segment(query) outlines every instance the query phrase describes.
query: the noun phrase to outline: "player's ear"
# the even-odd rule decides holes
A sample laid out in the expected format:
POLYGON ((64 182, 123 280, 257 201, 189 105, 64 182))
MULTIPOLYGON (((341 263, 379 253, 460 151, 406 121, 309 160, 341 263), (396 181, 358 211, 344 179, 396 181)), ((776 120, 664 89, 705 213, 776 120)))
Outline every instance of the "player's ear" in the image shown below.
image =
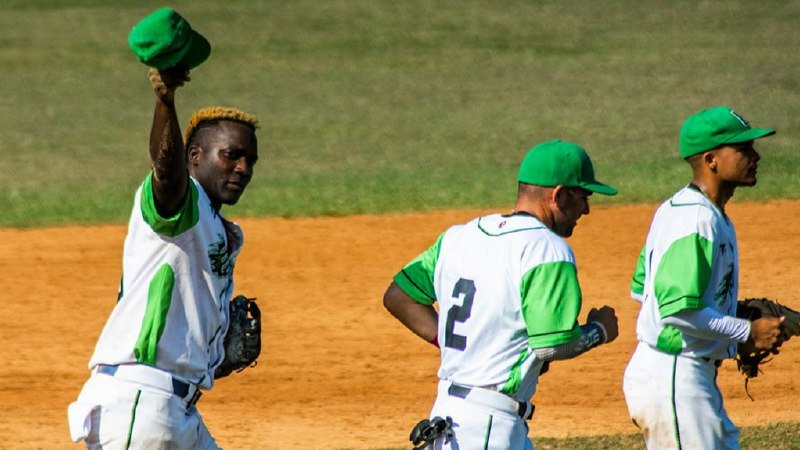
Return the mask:
POLYGON ((189 165, 196 165, 199 163, 202 152, 201 148, 195 144, 192 144, 187 150, 187 156, 189 165))
POLYGON ((566 187, 562 185, 557 185, 551 192, 551 199, 552 203, 556 205, 559 209, 563 209, 566 205, 569 200, 569 196, 566 187))
POLYGON ((712 151, 708 151, 702 154, 702 158, 703 162, 712 172, 716 172, 717 168, 716 152, 712 151))

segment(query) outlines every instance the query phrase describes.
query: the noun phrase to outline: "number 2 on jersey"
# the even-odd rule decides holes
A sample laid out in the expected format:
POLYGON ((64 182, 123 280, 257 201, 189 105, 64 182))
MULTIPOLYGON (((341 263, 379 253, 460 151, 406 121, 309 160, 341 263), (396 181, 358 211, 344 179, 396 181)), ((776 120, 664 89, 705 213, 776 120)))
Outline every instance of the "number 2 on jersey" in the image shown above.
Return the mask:
POLYGON ((464 299, 461 305, 454 305, 448 310, 447 314, 445 332, 445 347, 452 348, 458 350, 464 350, 466 346, 466 336, 455 334, 454 329, 456 322, 464 322, 470 318, 474 298, 476 290, 475 285, 473 280, 461 278, 456 284, 452 294, 454 298, 458 298, 463 295, 464 299))

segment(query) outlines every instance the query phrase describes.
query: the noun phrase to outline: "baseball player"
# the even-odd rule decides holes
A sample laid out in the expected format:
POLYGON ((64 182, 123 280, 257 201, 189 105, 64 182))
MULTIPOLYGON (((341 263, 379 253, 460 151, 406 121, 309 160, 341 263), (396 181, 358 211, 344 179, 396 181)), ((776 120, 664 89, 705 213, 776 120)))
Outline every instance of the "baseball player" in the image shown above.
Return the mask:
POLYGON ((526 420, 531 418, 533 406, 530 402, 544 364, 550 361, 575 357, 596 346, 613 341, 617 335, 617 320, 614 310, 607 306, 591 310, 584 325, 578 325, 582 299, 573 252, 564 238, 571 236, 578 219, 589 212, 588 198, 593 192, 613 196, 617 190, 595 180, 592 163, 584 149, 574 144, 557 140, 536 145, 524 158, 518 172, 518 196, 513 213, 487 215, 448 229, 430 247, 409 263, 397 274, 385 293, 384 304, 387 310, 417 335, 441 348, 438 395, 430 415, 434 423, 448 423, 434 433, 422 423, 412 434, 422 435, 436 449, 531 449, 526 420), (438 314, 432 305, 438 301, 438 314))
POLYGON ((188 126, 185 146, 180 131, 174 102, 175 90, 189 80, 187 69, 176 68, 164 71, 150 69, 150 80, 156 95, 156 104, 150 139, 151 170, 136 193, 124 247, 123 273, 118 300, 103 330, 89 364, 91 375, 77 399, 68 409, 71 437, 76 443, 83 439, 89 449, 169 448, 174 449, 218 449, 195 406, 201 391, 214 386, 214 370, 223 358, 223 341, 228 321, 228 305, 233 289, 233 268, 243 243, 243 235, 239 226, 225 219, 219 211, 223 204, 235 204, 249 183, 258 157, 255 118, 238 110, 226 108, 207 108, 194 113, 188 126))
POLYGON ((690 165, 693 172, 692 181, 659 207, 653 220, 632 281, 632 296, 642 303, 637 324, 638 345, 625 371, 623 389, 631 418, 641 430, 648 449, 738 449, 738 431, 725 413, 721 394, 716 384, 717 369, 723 360, 735 356, 737 343, 751 339, 761 349, 769 349, 777 340, 781 318, 763 318, 752 322, 736 317, 739 269, 737 240, 733 224, 725 212, 725 206, 737 188, 755 186, 759 156, 753 141, 774 134, 773 130, 752 127, 743 117, 727 107, 719 106, 698 112, 684 121, 679 138, 680 155, 690 165))

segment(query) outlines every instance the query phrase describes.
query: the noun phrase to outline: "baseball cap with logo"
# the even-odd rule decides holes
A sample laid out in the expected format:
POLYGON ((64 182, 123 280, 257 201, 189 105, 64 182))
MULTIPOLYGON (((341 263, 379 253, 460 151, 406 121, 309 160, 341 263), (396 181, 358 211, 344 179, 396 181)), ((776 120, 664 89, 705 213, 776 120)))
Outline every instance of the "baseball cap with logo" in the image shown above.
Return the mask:
POLYGON ((540 186, 551 187, 562 185, 566 187, 580 187, 596 193, 607 195, 615 195, 619 192, 614 188, 596 180, 592 163, 586 151, 581 147, 575 144, 558 140, 554 140, 539 144, 531 149, 524 158, 519 169, 518 178, 519 182, 540 186))
POLYGON ((679 143, 681 158, 686 158, 715 148, 725 144, 732 144, 750 141, 775 134, 775 130, 759 128, 752 128, 747 120, 730 108, 723 106, 719 106, 702 110, 686 119, 680 131, 679 143))
POLYGON ((129 45, 139 61, 149 66, 162 70, 181 65, 188 69, 192 69, 205 61, 210 54, 211 49, 208 41, 200 34, 192 29, 189 23, 175 11, 165 7, 157 10, 145 17, 133 27, 128 37, 129 45))

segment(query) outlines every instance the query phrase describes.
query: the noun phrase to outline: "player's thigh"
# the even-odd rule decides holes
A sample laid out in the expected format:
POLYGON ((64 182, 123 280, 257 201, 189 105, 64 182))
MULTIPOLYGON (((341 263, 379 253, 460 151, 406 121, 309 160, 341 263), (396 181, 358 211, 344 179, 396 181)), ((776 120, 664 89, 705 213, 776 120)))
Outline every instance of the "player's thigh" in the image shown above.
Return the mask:
POLYGON ((78 399, 85 409, 91 411, 88 418, 88 435, 84 438, 88 449, 124 449, 130 446, 129 440, 132 428, 135 422, 135 415, 141 393, 139 388, 129 383, 121 382, 111 377, 104 375, 93 375, 86 383, 78 399))
POLYGON ((198 420, 197 441, 196 448, 199 450, 219 450, 220 448, 216 443, 214 438, 212 437, 197 409, 193 407, 191 413, 198 414, 198 420))
POLYGON ((160 448, 172 450, 196 450, 217 449, 218 447, 208 431, 197 409, 192 407, 187 410, 183 400, 175 396, 165 396, 161 393, 143 391, 132 432, 131 437, 132 448, 160 448))
POLYGON ((623 385, 623 392, 631 419, 640 430, 648 448, 653 449, 667 449, 678 448, 678 438, 673 400, 674 370, 675 356, 661 353, 648 348, 637 348, 624 372, 623 385))
POLYGON ((722 395, 716 383, 716 369, 711 365, 702 361, 679 358, 679 363, 676 368, 676 388, 675 399, 676 417, 682 448, 687 450, 694 449, 706 449, 710 448, 728 450, 736 450, 740 448, 738 442, 739 432, 729 418, 724 408, 722 395))

